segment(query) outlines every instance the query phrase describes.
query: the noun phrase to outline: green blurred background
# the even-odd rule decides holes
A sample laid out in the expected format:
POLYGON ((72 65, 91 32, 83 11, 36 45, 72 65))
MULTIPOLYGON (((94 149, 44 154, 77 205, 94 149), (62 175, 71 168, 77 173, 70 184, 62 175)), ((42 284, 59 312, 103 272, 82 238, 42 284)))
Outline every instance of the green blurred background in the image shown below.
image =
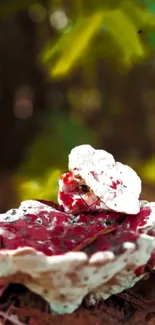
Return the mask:
POLYGON ((1 0, 0 5, 0 144, 1 151, 0 168, 0 211, 3 212, 16 205, 22 200, 40 198, 50 200, 56 200, 57 194, 57 182, 59 175, 67 169, 68 153, 74 146, 85 143, 110 151, 116 159, 131 165, 141 176, 143 180, 143 198, 155 201, 155 0, 47 0, 42 1, 24 0, 1 0))

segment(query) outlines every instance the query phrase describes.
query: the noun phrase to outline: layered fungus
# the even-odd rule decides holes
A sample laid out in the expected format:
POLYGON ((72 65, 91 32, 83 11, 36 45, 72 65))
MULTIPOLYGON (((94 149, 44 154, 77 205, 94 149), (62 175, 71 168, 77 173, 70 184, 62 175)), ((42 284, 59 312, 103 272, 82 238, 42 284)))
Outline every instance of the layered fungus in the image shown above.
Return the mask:
POLYGON ((154 268, 155 260, 155 204, 139 200, 141 189, 141 180, 131 168, 115 161, 112 155, 103 150, 96 150, 87 144, 73 149, 69 156, 69 171, 61 176, 59 180, 58 205, 52 202, 32 200, 22 202, 18 209, 13 209, 0 215, 0 285, 5 287, 9 283, 20 283, 41 296, 50 304, 51 312, 58 314, 72 313, 86 297, 93 304, 102 299, 106 299, 110 296, 131 287, 148 272, 149 267, 154 268))

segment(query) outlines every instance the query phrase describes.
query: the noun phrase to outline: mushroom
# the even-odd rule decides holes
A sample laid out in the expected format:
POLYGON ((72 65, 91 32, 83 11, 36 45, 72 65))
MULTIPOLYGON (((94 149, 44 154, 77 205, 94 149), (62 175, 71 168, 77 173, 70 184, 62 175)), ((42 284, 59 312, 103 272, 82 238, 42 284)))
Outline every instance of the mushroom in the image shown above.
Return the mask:
POLYGON ((140 210, 139 197, 141 193, 141 180, 134 170, 128 166, 115 161, 112 155, 103 150, 96 150, 89 145, 83 145, 73 148, 69 156, 69 172, 61 176, 59 184, 58 202, 63 205, 65 211, 71 213, 78 213, 82 210, 110 210, 123 213, 136 215, 140 210))

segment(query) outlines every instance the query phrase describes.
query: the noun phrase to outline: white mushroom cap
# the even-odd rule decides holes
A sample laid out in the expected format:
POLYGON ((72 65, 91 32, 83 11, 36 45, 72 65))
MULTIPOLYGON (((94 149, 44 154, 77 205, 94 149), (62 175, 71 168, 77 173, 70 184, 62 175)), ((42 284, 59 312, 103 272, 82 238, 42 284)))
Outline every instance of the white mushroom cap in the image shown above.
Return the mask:
POLYGON ((141 180, 134 170, 128 166, 115 161, 112 155, 103 150, 96 150, 89 145, 82 145, 74 148, 71 152, 69 156, 69 170, 73 172, 75 176, 80 176, 95 195, 99 198, 101 202, 105 203, 107 209, 112 210, 118 212, 130 214, 137 214, 140 210, 139 198, 141 191, 141 180))
POLYGON ((69 157, 69 170, 74 171, 76 174, 76 170, 82 170, 82 169, 87 167, 88 166, 92 168, 93 166, 94 171, 96 171, 96 167, 103 169, 103 166, 110 166, 108 167, 115 165, 115 161, 112 155, 109 153, 103 150, 95 150, 92 146, 88 145, 81 145, 72 149, 70 154, 69 157))

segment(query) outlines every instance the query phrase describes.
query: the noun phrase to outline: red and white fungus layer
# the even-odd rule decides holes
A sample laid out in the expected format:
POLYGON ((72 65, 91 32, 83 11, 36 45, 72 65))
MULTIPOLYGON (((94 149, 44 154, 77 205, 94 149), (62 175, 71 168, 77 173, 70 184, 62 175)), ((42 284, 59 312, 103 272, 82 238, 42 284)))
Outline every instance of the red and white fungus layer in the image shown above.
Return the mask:
POLYGON ((105 299, 111 295, 120 292, 125 289, 132 286, 145 272, 145 267, 149 260, 149 264, 154 263, 155 237, 149 234, 151 229, 154 229, 155 223, 153 216, 155 216, 155 204, 143 203, 139 213, 135 217, 126 214, 122 220, 122 214, 111 212, 102 212, 94 214, 88 213, 75 216, 60 211, 59 207, 53 207, 37 201, 24 201, 18 209, 14 209, 9 211, 5 214, 0 215, 0 234, 1 238, 0 261, 0 285, 5 285, 9 282, 17 282, 23 284, 33 291, 39 294, 50 303, 51 309, 54 312, 60 314, 73 312, 81 303, 85 296, 92 295, 97 299, 101 298, 105 299), (137 224, 132 222, 137 219, 137 224))

